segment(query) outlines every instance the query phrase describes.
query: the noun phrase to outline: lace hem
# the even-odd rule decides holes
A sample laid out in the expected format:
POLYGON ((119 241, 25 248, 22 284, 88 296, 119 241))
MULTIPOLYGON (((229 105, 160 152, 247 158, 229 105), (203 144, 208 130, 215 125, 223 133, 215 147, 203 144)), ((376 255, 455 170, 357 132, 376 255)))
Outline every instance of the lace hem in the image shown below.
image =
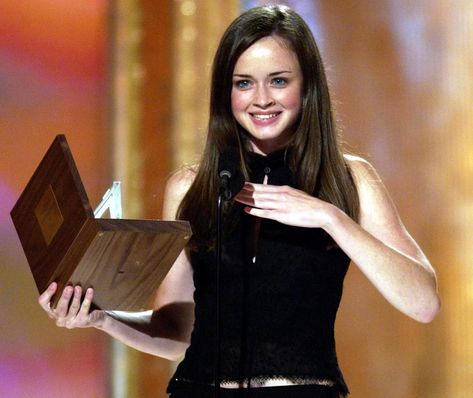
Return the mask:
MULTIPOLYGON (((330 379, 307 377, 294 377, 290 378, 281 376, 275 376, 273 377, 255 377, 237 381, 231 380, 222 380, 220 383, 220 387, 229 389, 236 388, 256 388, 273 387, 286 386, 309 385, 316 385, 333 387, 337 384, 330 379)), ((175 382, 191 382, 190 380, 179 378, 175 378, 175 382)), ((208 385, 215 386, 213 382, 208 385)))
POLYGON ((285 386, 298 385, 319 385, 332 387, 335 386, 335 382, 329 379, 306 377, 289 378, 285 377, 256 377, 249 379, 245 379, 241 381, 235 381, 227 380, 221 381, 220 386, 223 388, 257 388, 285 386))

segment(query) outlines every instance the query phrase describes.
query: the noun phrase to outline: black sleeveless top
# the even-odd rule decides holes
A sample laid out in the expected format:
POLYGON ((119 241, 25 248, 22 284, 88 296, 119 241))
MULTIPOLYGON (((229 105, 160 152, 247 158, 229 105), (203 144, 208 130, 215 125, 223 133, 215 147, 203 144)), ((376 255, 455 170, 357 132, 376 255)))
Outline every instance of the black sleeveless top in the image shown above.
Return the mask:
MULTIPOLYGON (((255 262, 247 254, 247 236, 254 223, 255 217, 244 214, 241 209, 241 221, 238 228, 223 239, 220 297, 221 318, 220 323, 220 382, 262 382, 266 380, 282 378, 302 383, 312 380, 330 380, 343 395, 349 392, 337 363, 334 336, 334 323, 342 292, 343 282, 350 260, 338 247, 326 232, 318 228, 304 228, 288 226, 271 220, 261 219, 255 262)), ((212 385, 214 381, 215 338, 216 334, 215 252, 203 248, 190 253, 195 287, 195 321, 190 345, 169 384, 168 393, 184 384, 203 385, 212 385)), ((292 175, 285 163, 285 151, 279 151, 265 157, 255 154, 250 155, 251 180, 260 184, 268 174, 268 184, 295 186, 292 175)))

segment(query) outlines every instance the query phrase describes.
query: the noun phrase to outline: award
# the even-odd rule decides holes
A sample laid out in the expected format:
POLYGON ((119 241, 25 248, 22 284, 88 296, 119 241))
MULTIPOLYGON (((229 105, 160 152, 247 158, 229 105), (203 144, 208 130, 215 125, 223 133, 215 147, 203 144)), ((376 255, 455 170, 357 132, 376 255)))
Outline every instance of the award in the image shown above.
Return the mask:
POLYGON ((67 284, 81 285, 84 289, 94 287, 94 307, 106 310, 123 310, 136 311, 150 308, 151 297, 192 235, 188 221, 133 220, 96 218, 90 204, 65 137, 58 134, 10 213, 38 289, 41 293, 55 280, 58 284, 58 292, 53 299, 52 305, 56 305, 60 294, 67 284))

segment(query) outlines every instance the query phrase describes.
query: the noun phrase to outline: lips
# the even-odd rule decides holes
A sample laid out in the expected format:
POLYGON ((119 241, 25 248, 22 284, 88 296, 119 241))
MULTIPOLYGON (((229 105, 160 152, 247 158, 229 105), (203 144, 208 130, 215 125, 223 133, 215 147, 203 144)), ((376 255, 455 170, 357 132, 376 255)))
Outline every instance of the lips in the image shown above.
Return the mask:
POLYGON ((267 114, 259 113, 250 113, 251 117, 257 121, 266 122, 271 121, 278 117, 281 113, 282 112, 275 112, 271 113, 265 113, 267 114))

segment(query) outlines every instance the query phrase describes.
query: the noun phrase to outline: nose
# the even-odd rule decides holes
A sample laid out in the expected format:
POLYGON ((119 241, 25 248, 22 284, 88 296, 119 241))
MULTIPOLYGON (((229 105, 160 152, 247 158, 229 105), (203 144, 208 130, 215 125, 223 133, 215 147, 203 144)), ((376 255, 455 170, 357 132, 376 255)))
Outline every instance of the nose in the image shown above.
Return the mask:
POLYGON ((274 104, 274 101, 272 97, 271 92, 269 88, 263 85, 264 86, 258 86, 258 87, 255 94, 254 103, 257 107, 264 109, 274 104))

